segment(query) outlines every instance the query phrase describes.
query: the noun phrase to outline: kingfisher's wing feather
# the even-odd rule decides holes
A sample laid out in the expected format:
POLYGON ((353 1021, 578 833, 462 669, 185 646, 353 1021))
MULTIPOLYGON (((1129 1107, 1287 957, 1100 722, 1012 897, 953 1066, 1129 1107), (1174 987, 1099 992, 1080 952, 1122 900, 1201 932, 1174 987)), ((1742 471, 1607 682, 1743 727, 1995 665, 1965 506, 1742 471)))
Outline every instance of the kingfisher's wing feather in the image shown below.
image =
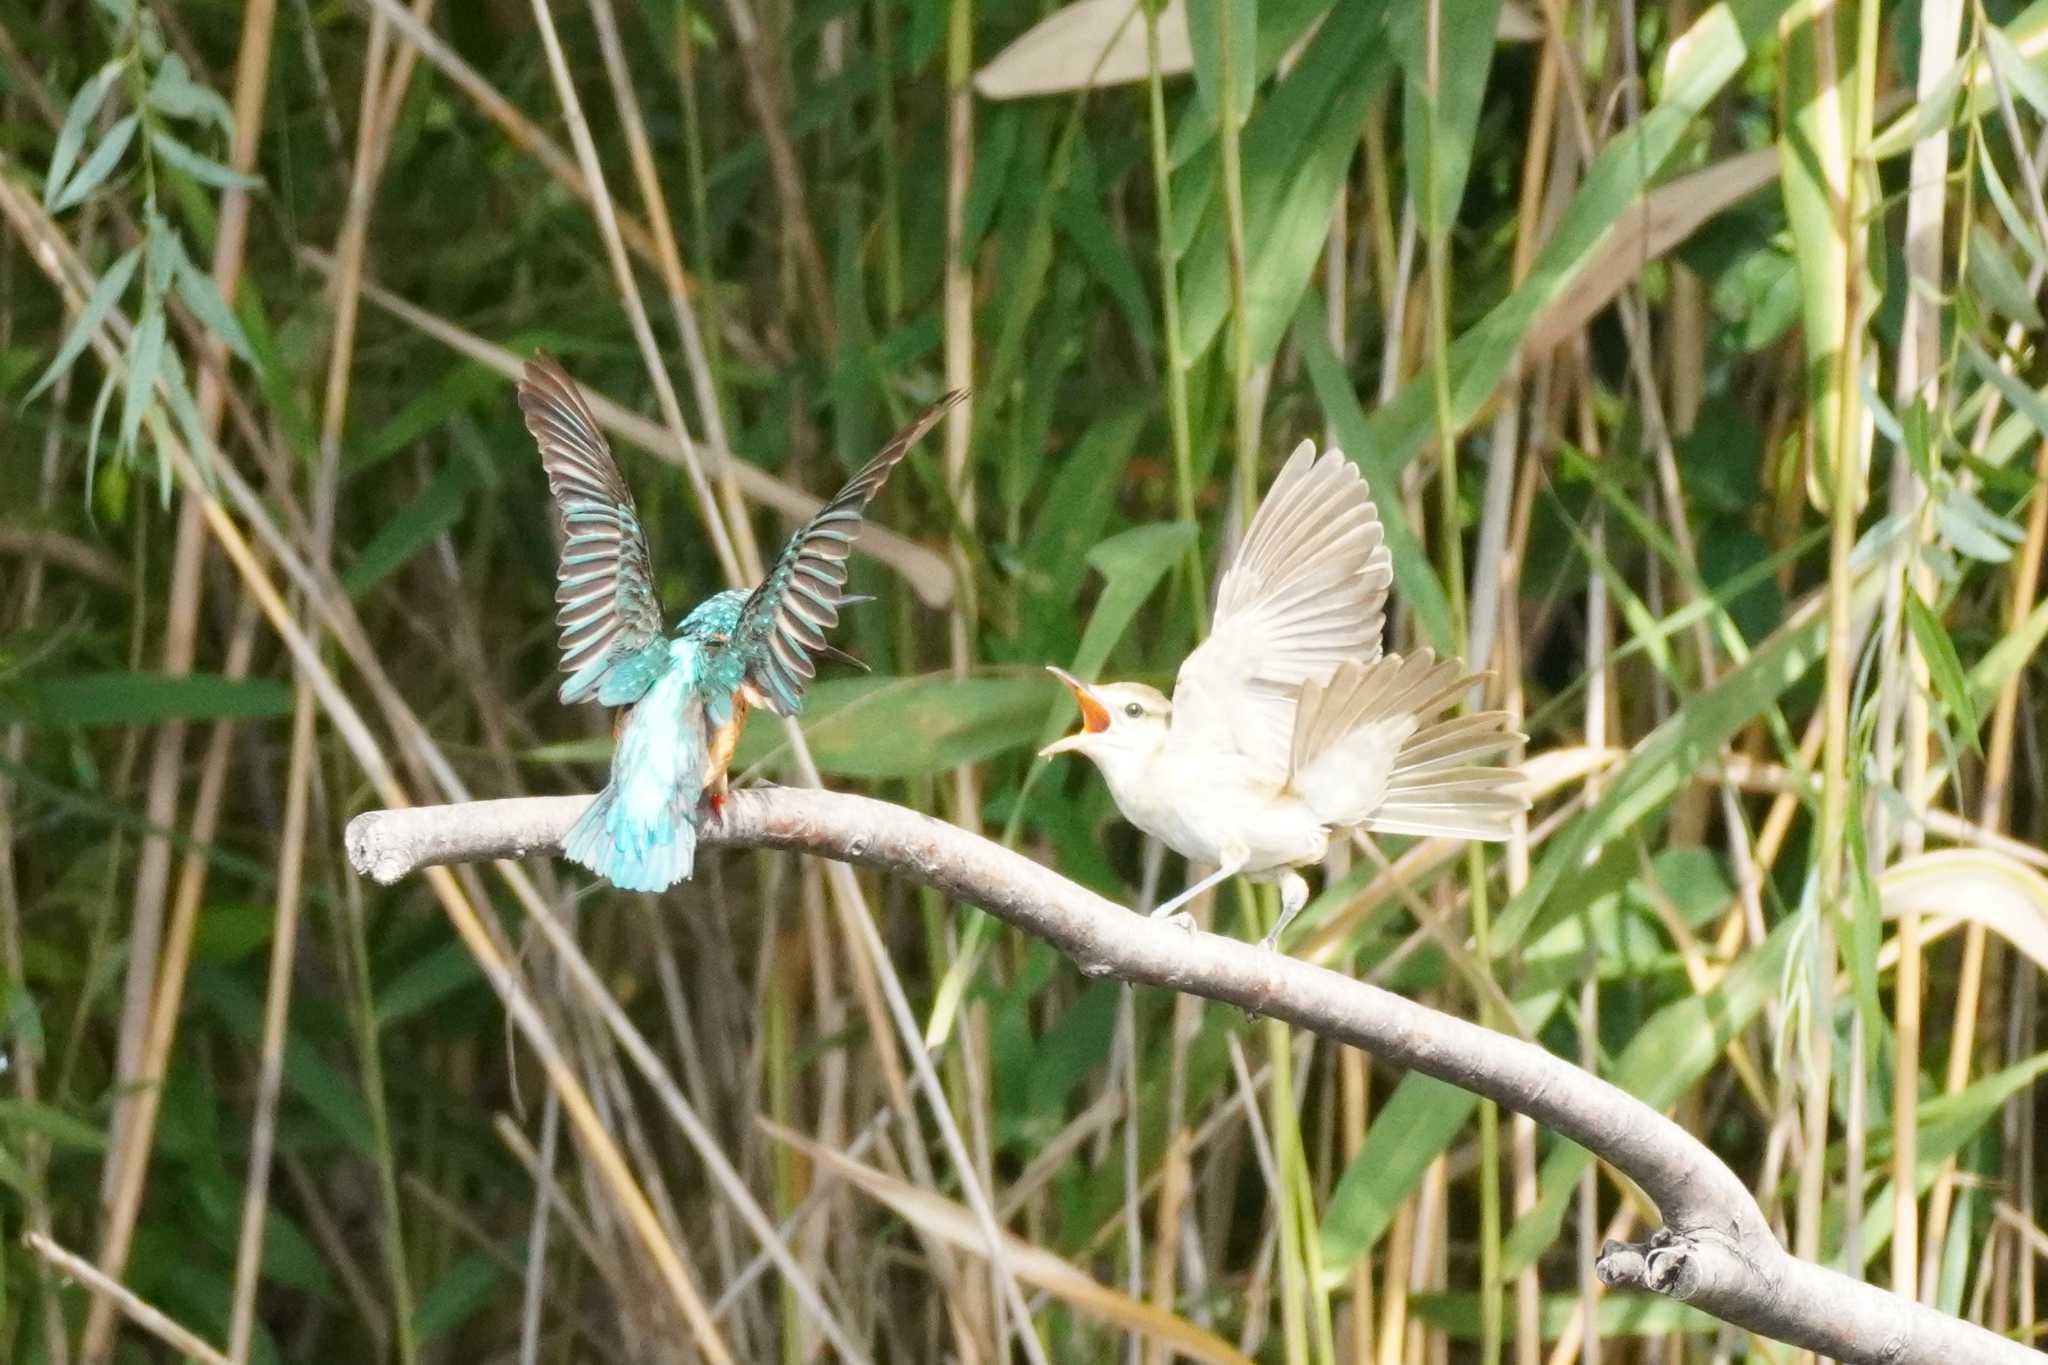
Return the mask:
POLYGON ((1287 772, 1297 703, 1304 684, 1327 679, 1343 663, 1369 665, 1381 657, 1387 595, 1393 570, 1376 507, 1357 468, 1337 449, 1317 456, 1313 442, 1305 441, 1294 451, 1264 499, 1235 557, 1219 583, 1211 634, 1182 664, 1172 702, 1175 736, 1240 753, 1279 776, 1287 772))
POLYGON ((824 633, 838 623, 840 607, 847 602, 847 560, 861 527, 864 511, 906 453, 947 411, 967 395, 964 389, 948 393, 897 435, 847 482, 787 544, 777 560, 743 606, 733 639, 748 660, 748 680, 777 715, 794 715, 800 707, 805 688, 815 673, 814 656, 828 650, 824 633))
POLYGON ((651 559, 631 493, 588 406, 577 387, 552 357, 542 354, 527 362, 517 396, 527 427, 536 440, 565 534, 558 571, 557 597, 563 670, 573 675, 562 690, 562 701, 572 703, 598 696, 612 667, 637 655, 662 636, 662 622, 651 570, 651 559))

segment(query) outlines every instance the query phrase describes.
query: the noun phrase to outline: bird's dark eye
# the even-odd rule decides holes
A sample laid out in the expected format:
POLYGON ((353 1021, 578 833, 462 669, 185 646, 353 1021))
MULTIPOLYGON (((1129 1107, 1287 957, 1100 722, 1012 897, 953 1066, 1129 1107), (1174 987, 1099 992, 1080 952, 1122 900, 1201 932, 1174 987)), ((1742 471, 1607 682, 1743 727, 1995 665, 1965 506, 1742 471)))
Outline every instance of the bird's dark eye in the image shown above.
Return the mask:
POLYGON ((1143 708, 1141 704, 1135 702, 1131 702, 1126 705, 1124 709, 1126 715, 1130 718, 1135 719, 1140 718, 1143 714, 1143 708))

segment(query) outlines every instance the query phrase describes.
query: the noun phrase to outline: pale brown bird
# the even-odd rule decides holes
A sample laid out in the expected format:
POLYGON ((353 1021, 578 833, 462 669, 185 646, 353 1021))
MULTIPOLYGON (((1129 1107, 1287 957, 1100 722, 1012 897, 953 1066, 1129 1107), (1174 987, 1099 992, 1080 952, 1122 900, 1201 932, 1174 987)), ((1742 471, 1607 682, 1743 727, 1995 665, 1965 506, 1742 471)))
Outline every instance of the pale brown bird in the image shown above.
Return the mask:
POLYGON ((1083 729, 1044 748, 1043 755, 1074 751, 1095 761, 1125 819, 1191 860, 1217 869, 1152 912, 1169 917, 1198 893, 1236 873, 1281 886, 1282 913, 1262 943, 1269 947, 1308 900, 1309 885, 1294 868, 1321 860, 1332 835, 1352 829, 1501 841, 1528 802, 1516 791, 1519 770, 1481 762, 1521 741, 1503 711, 1439 718, 1481 679, 1425 649, 1405 658, 1383 654, 1382 638, 1392 566, 1375 506, 1357 469, 1336 449, 1317 457, 1312 442, 1303 441, 1277 476, 1218 589, 1211 635, 1182 662, 1172 699, 1142 683, 1087 684, 1053 667, 1081 706, 1083 729))

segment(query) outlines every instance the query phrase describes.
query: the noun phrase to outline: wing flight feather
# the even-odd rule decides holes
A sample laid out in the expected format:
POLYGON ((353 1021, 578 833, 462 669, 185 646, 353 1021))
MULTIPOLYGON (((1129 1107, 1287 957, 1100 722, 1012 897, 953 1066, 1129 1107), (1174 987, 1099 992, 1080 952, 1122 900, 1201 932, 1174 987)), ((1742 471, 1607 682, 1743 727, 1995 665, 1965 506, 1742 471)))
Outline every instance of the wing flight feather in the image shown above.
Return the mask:
POLYGON ((517 394, 526 425, 535 438, 565 533, 558 570, 557 598, 562 670, 573 674, 561 687, 561 701, 570 704, 598 697, 608 672, 662 636, 662 623, 651 571, 651 558, 632 497, 596 421, 575 384, 553 358, 541 353, 527 363, 517 394))

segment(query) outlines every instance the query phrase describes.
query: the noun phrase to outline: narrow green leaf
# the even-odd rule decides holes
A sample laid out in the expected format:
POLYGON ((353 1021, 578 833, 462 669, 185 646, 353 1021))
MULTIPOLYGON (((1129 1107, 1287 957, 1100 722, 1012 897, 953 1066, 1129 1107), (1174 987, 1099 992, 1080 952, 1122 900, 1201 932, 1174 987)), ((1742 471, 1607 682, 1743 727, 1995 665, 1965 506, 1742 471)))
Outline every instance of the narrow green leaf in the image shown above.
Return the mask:
POLYGON ((248 338, 240 322, 226 305, 212 277, 199 269, 181 249, 176 267, 175 282, 178 295, 192 313, 208 331, 217 337, 240 359, 253 363, 255 358, 248 338))
POLYGON ((1948 633, 1917 592, 1908 587, 1904 604, 1909 626, 1929 670, 1930 682, 1954 723, 1972 749, 1981 752, 1978 737, 1979 722, 1965 672, 1948 633))
MULTIPOLYGON (((1775 38, 1778 22, 1792 0, 1725 0, 1704 12, 1687 32, 1670 43, 1674 58, 1664 73, 1662 99, 1641 121, 1608 143, 1590 166, 1569 207, 1539 252, 1523 285, 1456 340, 1451 355, 1453 414, 1460 429, 1470 422, 1494 391, 1518 353, 1528 329, 1548 305, 1574 284, 1624 214, 1634 210, 1673 154, 1693 136, 1699 116, 1743 67, 1752 51, 1775 38)), ((1363 442, 1346 437, 1347 450, 1373 450, 1376 458, 1397 471, 1436 433, 1431 380, 1422 375, 1405 385, 1393 401, 1372 416, 1363 442)))
POLYGON ((2048 254, 2033 226, 2017 205, 1997 168, 1996 159, 1988 155, 1979 155, 1974 161, 1987 191, 2008 233, 2027 254, 2030 266, 2038 269, 2048 265, 2048 254))
POLYGON ((35 398, 67 371, 88 344, 125 293, 138 268, 143 246, 137 245, 121 255, 101 276, 50 364, 29 391, 24 401, 35 398))
MULTIPOLYGON (((1254 363, 1269 361, 1293 319, 1324 250, 1339 190, 1357 152, 1364 113, 1394 68, 1385 44, 1383 5, 1374 0, 1337 7, 1317 33, 1300 63, 1277 85, 1244 130, 1243 147, 1246 238, 1258 246, 1247 263, 1246 306, 1254 363)), ((1210 195, 1184 222, 1191 233, 1182 272, 1182 335, 1185 354, 1191 360, 1204 353, 1220 333, 1232 306, 1221 195, 1210 195)))
MULTIPOLYGON (((1917 1191, 1926 1193, 1945 1164, 1958 1153, 2003 1110, 2006 1102, 2048 1073, 2048 1052, 2041 1052, 1996 1074, 1987 1076, 1960 1091, 1922 1100, 1919 1111, 1915 1180, 1917 1191)), ((1894 1183, 1889 1179, 1875 1191, 1867 1205, 1863 1224, 1868 1238, 1863 1250, 1868 1259, 1881 1255, 1888 1244, 1893 1224, 1894 1183)), ((1893 1146, 1888 1128, 1880 1141, 1873 1142, 1872 1159, 1888 1171, 1891 1165, 1885 1158, 1893 1146)))
POLYGON ((457 991, 484 981, 473 956, 459 940, 450 940, 409 964, 377 994, 375 1014, 379 1028, 384 1028, 411 1016, 457 991))
POLYGON ((235 131, 233 113, 227 101, 216 92, 194 81, 183 59, 172 52, 160 64, 147 94, 147 103, 153 108, 173 118, 212 122, 224 135, 232 136, 235 131))
POLYGON ((1993 68, 2008 90, 2032 107, 2037 116, 2048 117, 2048 77, 2027 60, 2003 29, 1994 24, 1985 24, 1980 31, 1993 68))
POLYGON ((83 84, 73 97, 53 148, 51 160, 44 182, 43 200, 45 207, 50 207, 72 170, 90 127, 108 92, 124 67, 125 58, 116 58, 108 62, 83 84))
MULTIPOLYGON (((1764 712, 1824 655, 1826 616, 1811 602, 1712 686, 1693 695, 1677 713, 1638 743, 1629 760, 1605 782, 1596 803, 1550 840, 1524 888, 1504 905, 1493 933, 1496 953, 1511 953, 1535 923, 1537 915, 1566 874, 1583 867, 1591 854, 1634 826, 1715 755, 1736 731, 1764 712)), ((1859 572, 1854 592, 1859 609, 1876 600, 1879 578, 1866 570, 1859 572)))
MULTIPOLYGON (((1801 921, 1790 915, 1776 925, 1764 942, 1743 955, 1710 992, 1687 997, 1657 1011, 1629 1040, 1608 1079, 1654 1110, 1665 1110, 1717 1063, 1729 1040, 1745 1028, 1776 992, 1801 921)), ((1515 1275, 1555 1242, 1581 1172, 1594 1158, 1587 1150, 1569 1142, 1555 1145, 1541 1167, 1537 1205, 1518 1218, 1502 1247, 1503 1275, 1515 1275)))
POLYGON ((453 414, 496 395, 501 402, 505 383, 503 377, 479 364, 464 359, 430 380, 422 375, 402 407, 387 422, 352 445, 344 457, 344 469, 350 476, 372 467, 418 441, 424 434, 441 429, 453 414))
POLYGON ((291 687, 278 679, 235 679, 209 674, 172 675, 144 672, 113 672, 18 679, 0 686, 0 720, 43 726, 147 725, 173 719, 271 718, 290 714, 293 702, 291 687))
POLYGON ((1325 417, 1348 456, 1365 474, 1376 502, 1400 591, 1413 610, 1426 640, 1439 651, 1454 653, 1461 651, 1447 596, 1434 570, 1432 558, 1410 525, 1398 494, 1400 463, 1374 440, 1373 424, 1363 411, 1345 368, 1330 345, 1318 298, 1305 297, 1294 335, 1325 417))
POLYGON ((1086 561, 1104 577, 1104 586, 1073 662, 1074 671, 1090 678, 1100 670, 1137 611, 1173 563, 1181 557, 1196 538, 1200 529, 1192 523, 1176 522, 1137 527, 1103 541, 1089 552, 1086 561))
POLYGON ((225 189, 256 189, 261 187, 262 181, 238 172, 227 166, 200 153, 162 128, 154 128, 151 132, 151 144, 169 164, 205 184, 225 189))
POLYGON ((1993 360, 1974 339, 1965 334, 1959 338, 1972 364, 1987 381, 1992 384, 2014 409, 2024 414, 2041 435, 2048 436, 2048 397, 2023 383, 1993 360))
POLYGON ((1235 123, 1241 127, 1250 111, 1257 72, 1256 62, 1259 4, 1254 0, 1186 0, 1187 20, 1196 84, 1204 112, 1211 123, 1217 122, 1219 108, 1228 108, 1235 123), (1222 90, 1221 43, 1224 23, 1229 23, 1228 36, 1231 47, 1231 78, 1229 91, 1222 90))
POLYGON ((14 1130, 34 1132, 63 1147, 86 1151, 103 1151, 106 1147, 106 1136, 101 1130, 48 1105, 20 1099, 0 1099, 0 1130, 14 1130))
POLYGON ((90 156, 59 194, 51 208, 53 212, 60 212, 80 202, 103 182, 115 168, 132 140, 138 124, 138 116, 130 113, 111 125, 90 156))
POLYGON ((493 1259, 481 1252, 471 1252, 460 1259, 423 1295, 413 1316, 413 1331, 421 1345, 429 1344, 455 1331, 481 1308, 501 1277, 501 1271, 493 1259))
POLYGON ((1979 224, 1972 224, 1970 231, 1970 248, 1966 264, 1966 277, 1986 303, 1997 312, 2031 330, 2040 330, 2044 325, 2042 315, 2020 272, 1997 241, 1979 224))
POLYGON ((1416 204, 1424 237, 1432 238, 1448 230, 1456 218, 1472 163, 1473 146, 1495 44, 1500 0, 1438 0, 1435 5, 1408 5, 1389 26, 1389 37, 1405 76, 1403 130, 1409 198, 1416 204), (1437 14, 1438 77, 1436 94, 1435 141, 1431 140, 1428 37, 1432 8, 1437 14))
MULTIPOLYGON (((920 776, 986 760, 999 753, 1031 746, 1056 684, 1042 673, 1031 676, 955 679, 949 676, 890 677, 878 676, 823 680, 807 690, 802 729, 818 768, 827 775, 878 779, 920 776)), ((785 748, 783 727, 758 721, 747 728, 734 763, 735 770, 779 761, 785 748)))
POLYGON ((160 299, 152 298, 146 303, 141 320, 136 327, 126 360, 127 366, 119 431, 119 449, 132 448, 144 412, 152 399, 154 386, 159 375, 166 337, 166 318, 160 299))
POLYGON ((457 460, 449 462, 421 494, 392 516, 360 553, 342 576, 342 586, 351 598, 359 598, 403 565, 462 517, 479 482, 475 469, 467 461, 457 460))

